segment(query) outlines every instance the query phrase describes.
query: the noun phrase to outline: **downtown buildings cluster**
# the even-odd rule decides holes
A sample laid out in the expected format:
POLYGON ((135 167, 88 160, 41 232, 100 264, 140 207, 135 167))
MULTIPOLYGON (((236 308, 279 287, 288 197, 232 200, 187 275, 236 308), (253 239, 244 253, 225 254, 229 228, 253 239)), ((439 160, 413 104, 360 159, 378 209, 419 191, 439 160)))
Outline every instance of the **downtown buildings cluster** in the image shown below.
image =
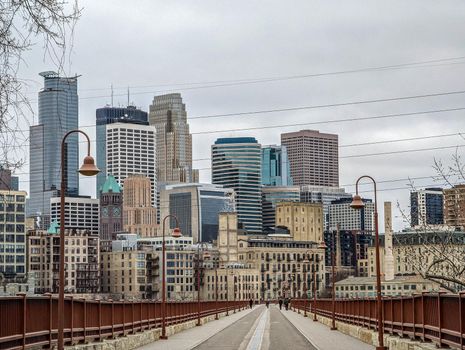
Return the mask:
MULTIPOLYGON (((80 195, 78 172, 79 142, 77 135, 70 136, 65 149, 65 216, 66 238, 65 243, 66 293, 113 298, 159 299, 161 291, 161 266, 166 265, 167 297, 173 300, 214 299, 217 293, 220 299, 275 299, 282 296, 299 297, 313 294, 312 286, 322 296, 330 280, 327 268, 334 262, 338 270, 337 296, 374 295, 373 221, 374 203, 366 198, 364 210, 356 211, 350 207, 352 195, 339 187, 338 136, 313 130, 282 133, 280 145, 261 145, 255 137, 218 138, 211 147, 211 184, 199 183, 199 171, 193 167, 192 137, 187 120, 187 110, 179 93, 155 96, 147 112, 133 106, 121 107, 107 106, 96 110, 96 138, 94 142, 98 168, 96 198, 80 195), (167 254, 161 255, 162 233, 166 235, 167 254), (169 237, 175 227, 180 227, 182 237, 169 237)), ((30 132, 30 164, 29 199, 7 169, 2 169, 0 220, 0 274, 9 288, 26 288, 29 293, 56 293, 58 288, 60 185, 60 141, 67 131, 79 128, 78 110, 77 77, 61 77, 53 72, 43 72, 44 87, 39 93, 38 125, 32 126, 30 132)), ((385 236, 382 240, 385 293, 391 295, 437 290, 440 286, 419 277, 414 266, 406 260, 421 242, 415 241, 414 226, 441 225, 464 227, 465 191, 458 186, 441 192, 434 188, 411 193, 412 231, 392 235, 390 205, 385 206, 385 236)), ((453 237, 462 237, 462 231, 455 231, 453 237)))

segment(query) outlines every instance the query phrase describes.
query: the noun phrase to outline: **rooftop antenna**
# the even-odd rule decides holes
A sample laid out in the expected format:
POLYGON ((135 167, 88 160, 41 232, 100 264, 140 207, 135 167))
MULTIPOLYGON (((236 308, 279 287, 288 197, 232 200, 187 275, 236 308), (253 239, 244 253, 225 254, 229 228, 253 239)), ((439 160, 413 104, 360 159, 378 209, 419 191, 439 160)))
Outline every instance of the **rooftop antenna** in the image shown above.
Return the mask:
POLYGON ((129 106, 130 94, 129 87, 128 85, 127 94, 127 106, 129 106))
POLYGON ((111 105, 113 108, 113 104, 114 100, 113 101, 114 95, 113 84, 111 84, 111 105))

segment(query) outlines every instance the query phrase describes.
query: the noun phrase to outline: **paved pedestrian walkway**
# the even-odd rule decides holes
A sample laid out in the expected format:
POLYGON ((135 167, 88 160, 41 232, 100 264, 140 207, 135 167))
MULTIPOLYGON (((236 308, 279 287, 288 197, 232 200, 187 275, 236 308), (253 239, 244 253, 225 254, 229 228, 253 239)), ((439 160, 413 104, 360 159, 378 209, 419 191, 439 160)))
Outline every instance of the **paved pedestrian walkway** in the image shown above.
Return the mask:
POLYGON ((209 322, 199 327, 195 327, 171 336, 166 340, 159 340, 155 342, 138 348, 140 350, 189 350, 206 341, 213 336, 258 309, 256 306, 254 309, 248 309, 234 313, 230 313, 228 317, 223 317, 218 320, 209 322))
POLYGON ((374 347, 337 331, 332 331, 326 326, 318 322, 313 322, 311 318, 305 318, 293 311, 279 310, 278 306, 272 305, 268 308, 263 305, 239 312, 228 317, 224 317, 217 321, 211 321, 200 327, 196 327, 174 335, 167 340, 161 340, 139 348, 141 350, 156 350, 160 349, 179 350, 281 350, 291 347, 295 350, 372 350, 374 347))
POLYGON ((312 317, 304 317, 303 315, 293 311, 287 311, 283 309, 281 312, 287 320, 291 322, 315 347, 318 350, 333 350, 337 349, 352 350, 372 350, 376 348, 357 339, 339 332, 336 330, 332 331, 329 327, 319 322, 312 321, 312 317))

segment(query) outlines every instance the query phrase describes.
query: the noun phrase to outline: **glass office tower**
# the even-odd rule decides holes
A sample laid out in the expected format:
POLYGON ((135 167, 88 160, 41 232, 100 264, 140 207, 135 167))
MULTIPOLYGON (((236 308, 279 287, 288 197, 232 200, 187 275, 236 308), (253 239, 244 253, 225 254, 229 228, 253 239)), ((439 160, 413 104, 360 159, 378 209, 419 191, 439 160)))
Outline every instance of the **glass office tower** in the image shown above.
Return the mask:
POLYGON ((239 137, 237 138, 218 138, 212 146, 212 182, 234 190, 236 195, 236 208, 239 224, 242 223, 243 228, 252 233, 262 233, 261 194, 261 146, 254 137, 239 137))

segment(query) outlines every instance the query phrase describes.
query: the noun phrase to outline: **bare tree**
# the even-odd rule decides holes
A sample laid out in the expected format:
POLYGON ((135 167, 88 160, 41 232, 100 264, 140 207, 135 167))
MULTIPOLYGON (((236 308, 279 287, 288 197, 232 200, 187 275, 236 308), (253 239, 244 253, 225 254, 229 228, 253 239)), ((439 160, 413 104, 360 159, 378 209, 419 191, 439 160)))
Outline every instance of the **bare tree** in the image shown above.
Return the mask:
MULTIPOLYGON (((420 224, 407 235, 399 234, 393 236, 396 247, 401 250, 404 263, 408 264, 414 272, 426 279, 437 283, 442 287, 452 292, 456 292, 465 289, 465 233, 457 231, 457 227, 440 227, 428 223, 425 217, 418 212, 420 224)), ((437 174, 431 178, 443 187, 452 187, 465 181, 465 166, 457 149, 447 164, 439 159, 434 159, 433 168, 437 174)), ((396 203, 405 222, 412 224, 411 217, 396 203)), ((412 180, 409 185, 412 191, 417 191, 412 180)), ((455 213, 458 214, 458 206, 455 213)))
POLYGON ((24 145, 27 140, 27 133, 20 128, 28 125, 27 114, 32 112, 29 101, 24 92, 27 82, 18 76, 20 66, 24 63, 23 54, 42 38, 44 58, 49 58, 58 72, 62 71, 66 57, 67 49, 71 48, 73 28, 80 15, 77 0, 71 0, 71 4, 65 0, 1 0, 0 5, 0 162, 11 168, 20 168, 24 162, 24 145))

